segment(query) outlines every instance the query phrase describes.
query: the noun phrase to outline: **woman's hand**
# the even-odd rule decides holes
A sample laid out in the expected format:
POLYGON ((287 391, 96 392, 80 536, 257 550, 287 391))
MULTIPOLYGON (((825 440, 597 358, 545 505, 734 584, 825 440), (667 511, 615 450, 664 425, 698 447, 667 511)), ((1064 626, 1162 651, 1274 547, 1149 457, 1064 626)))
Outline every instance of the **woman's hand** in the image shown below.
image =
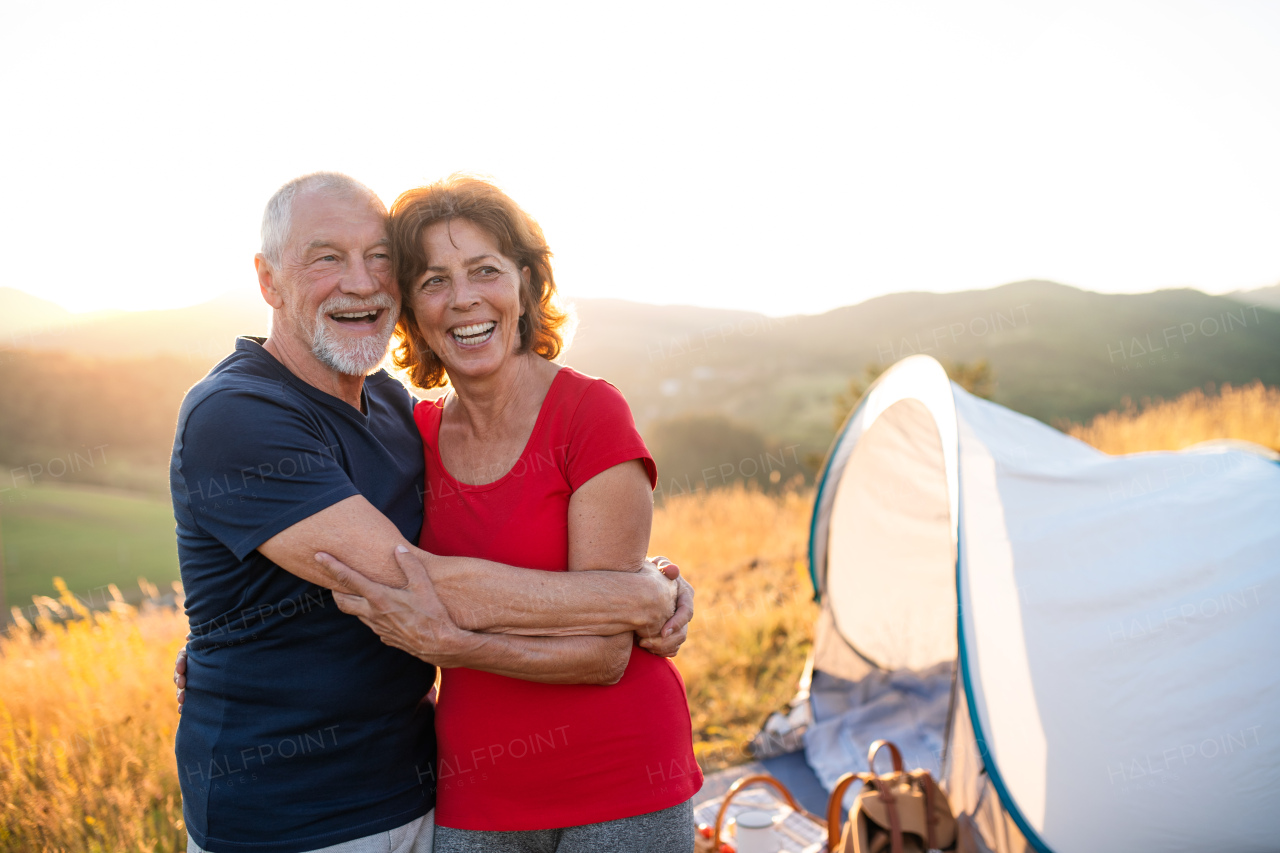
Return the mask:
POLYGON ((679 568, 664 559, 665 565, 659 565, 656 558, 643 561, 636 573, 651 585, 651 593, 629 605, 629 613, 637 617, 640 624, 634 630, 637 639, 659 638, 678 608, 680 585, 675 578, 679 568))
POLYGON ((457 666, 476 647, 478 636, 456 626, 437 595, 419 553, 401 545, 395 548, 395 558, 408 580, 407 586, 400 590, 370 580, 330 555, 322 552, 314 556, 322 568, 338 585, 354 591, 355 595, 334 592, 334 598, 340 610, 358 618, 381 637, 383 643, 406 652, 438 666, 457 666))
POLYGON ((676 582, 676 600, 674 613, 665 623, 656 637, 642 638, 638 644, 655 655, 674 658, 687 638, 688 628, 694 613, 694 588, 680 574, 679 567, 667 558, 660 556, 648 558, 649 563, 662 572, 665 577, 676 582))
POLYGON ((694 591, 689 582, 680 576, 680 568, 666 557, 649 557, 645 562, 659 571, 667 580, 672 581, 672 591, 675 595, 675 611, 652 636, 640 638, 640 647, 661 657, 676 657, 689 635, 689 623, 694 617, 694 591))
POLYGON ((679 578, 680 574, 679 566, 664 556, 654 556, 646 559, 645 561, 661 572, 670 580, 675 580, 679 578))

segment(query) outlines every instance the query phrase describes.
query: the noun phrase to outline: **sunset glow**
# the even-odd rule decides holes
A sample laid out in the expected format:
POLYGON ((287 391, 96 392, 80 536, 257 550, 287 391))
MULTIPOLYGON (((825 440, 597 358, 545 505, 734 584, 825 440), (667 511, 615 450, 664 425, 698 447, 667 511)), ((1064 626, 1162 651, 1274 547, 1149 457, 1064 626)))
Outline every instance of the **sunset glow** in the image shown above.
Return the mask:
POLYGON ((777 315, 818 312, 893 291, 981 289, 1024 278, 1046 278, 1101 292, 1189 286, 1216 293, 1280 281, 1280 8, 1257 2, 817 4, 783 13, 780 6, 652 4, 641 7, 386 4, 228 5, 215 15, 170 5, 84 6, 74 12, 28 2, 9 14, 0 43, 7 176, 2 228, 16 247, 1 282, 77 310, 172 308, 255 286, 251 263, 262 205, 277 185, 319 168, 346 171, 390 201, 405 188, 461 169, 490 175, 542 222, 556 255, 561 288, 571 295, 741 308, 777 315))

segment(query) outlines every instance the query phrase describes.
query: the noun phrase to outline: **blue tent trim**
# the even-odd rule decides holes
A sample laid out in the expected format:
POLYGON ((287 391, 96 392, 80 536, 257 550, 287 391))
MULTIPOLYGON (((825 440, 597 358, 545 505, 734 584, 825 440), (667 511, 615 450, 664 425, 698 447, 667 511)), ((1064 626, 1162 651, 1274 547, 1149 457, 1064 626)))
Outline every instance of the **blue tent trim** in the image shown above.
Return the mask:
POLYGON ((870 391, 880 381, 878 377, 863 394, 858 403, 846 418, 828 452, 815 495, 813 512, 811 518, 808 553, 809 573, 814 592, 813 601, 821 603, 821 590, 818 579, 815 550, 816 532, 821 505, 831 472, 832 463, 849 430, 866 403, 870 391))
MULTIPOLYGON (((963 620, 964 610, 962 603, 962 560, 963 548, 960 539, 963 530, 959 518, 963 513, 962 501, 957 507, 957 539, 956 560, 957 644, 960 672, 970 721, 983 766, 995 789, 1002 806, 1011 817, 1029 845, 1039 853, 1053 853, 1052 849, 1036 833, 1018 807, 1000 773, 993 756, 986 749, 986 740, 974 698, 963 620)), ((961 476, 957 469, 957 478, 961 476)))
POLYGON ((809 573, 814 590, 813 601, 821 603, 821 592, 816 574, 817 570, 815 550, 816 532, 822 499, 825 491, 831 467, 830 463, 836 450, 840 445, 848 428, 847 422, 829 453, 827 463, 824 467, 815 498, 814 508, 811 518, 810 533, 808 553, 809 573))

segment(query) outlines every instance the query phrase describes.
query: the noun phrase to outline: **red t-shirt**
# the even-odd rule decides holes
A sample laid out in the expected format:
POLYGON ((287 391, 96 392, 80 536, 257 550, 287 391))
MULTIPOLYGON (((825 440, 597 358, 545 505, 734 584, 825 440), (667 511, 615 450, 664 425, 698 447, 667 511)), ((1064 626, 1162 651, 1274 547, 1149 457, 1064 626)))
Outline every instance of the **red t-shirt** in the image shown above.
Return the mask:
MULTIPOLYGON (((531 830, 580 825, 646 814, 684 802, 701 788, 702 776, 693 755, 691 725, 683 681, 673 663, 634 645, 624 677, 616 685, 556 685, 531 682, 463 668, 444 670, 436 716, 438 747, 436 822, 447 827, 475 830, 531 830)), ((420 547, 441 555, 477 557, 537 570, 566 571, 568 559, 568 507, 573 492, 597 474, 631 459, 642 459, 653 485, 657 471, 622 395, 609 383, 562 367, 553 380, 524 451, 510 472, 492 483, 476 486, 459 483, 444 467, 439 454, 440 401, 419 403, 414 416, 423 437, 426 465, 425 518, 420 547)))

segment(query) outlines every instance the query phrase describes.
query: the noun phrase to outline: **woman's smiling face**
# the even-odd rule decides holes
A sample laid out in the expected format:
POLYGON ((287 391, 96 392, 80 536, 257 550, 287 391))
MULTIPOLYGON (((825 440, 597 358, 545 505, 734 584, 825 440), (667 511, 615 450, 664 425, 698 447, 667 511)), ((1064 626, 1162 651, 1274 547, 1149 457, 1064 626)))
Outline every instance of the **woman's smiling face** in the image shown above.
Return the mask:
POLYGON ((421 235, 428 266, 413 284, 410 303, 420 331, 432 351, 440 358, 452 380, 461 377, 477 378, 491 374, 513 357, 520 343, 519 322, 524 313, 520 293, 529 280, 529 267, 519 268, 515 262, 501 254, 496 240, 486 231, 465 218, 456 218, 431 224, 421 235))

